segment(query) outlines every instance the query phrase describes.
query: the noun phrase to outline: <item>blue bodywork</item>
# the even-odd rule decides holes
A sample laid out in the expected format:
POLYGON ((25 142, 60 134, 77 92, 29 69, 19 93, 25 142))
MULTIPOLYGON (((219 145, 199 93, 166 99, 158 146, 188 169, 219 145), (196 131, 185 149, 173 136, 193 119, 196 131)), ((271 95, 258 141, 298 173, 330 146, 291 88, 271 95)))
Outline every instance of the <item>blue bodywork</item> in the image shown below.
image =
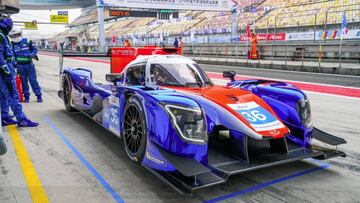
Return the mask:
POLYGON ((311 145, 311 136, 313 128, 311 118, 311 111, 308 97, 304 92, 292 85, 287 83, 274 81, 256 80, 245 80, 241 81, 231 81, 226 85, 233 88, 239 88, 247 90, 255 94, 264 100, 276 113, 286 125, 290 129, 291 133, 288 138, 300 146, 306 147, 311 145), (301 110, 306 111, 308 117, 303 120, 300 118, 301 110))

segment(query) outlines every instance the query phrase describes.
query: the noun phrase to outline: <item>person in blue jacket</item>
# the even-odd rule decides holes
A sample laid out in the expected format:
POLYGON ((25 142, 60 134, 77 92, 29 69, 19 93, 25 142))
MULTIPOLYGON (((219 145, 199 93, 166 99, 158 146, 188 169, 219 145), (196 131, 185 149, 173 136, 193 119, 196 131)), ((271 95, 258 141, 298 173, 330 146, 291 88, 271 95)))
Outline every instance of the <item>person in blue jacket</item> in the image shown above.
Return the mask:
POLYGON ((20 76, 22 81, 22 86, 24 97, 24 103, 28 103, 30 99, 29 87, 28 82, 30 84, 34 93, 37 97, 37 102, 43 102, 41 89, 37 80, 37 76, 34 64, 33 65, 32 59, 35 58, 38 51, 33 45, 31 40, 22 37, 22 33, 21 28, 15 27, 10 31, 9 35, 11 39, 12 48, 15 56, 17 72, 20 76))
POLYGON ((20 127, 35 127, 39 125, 39 124, 28 119, 22 111, 22 107, 19 101, 19 95, 16 88, 14 64, 15 64, 14 56, 12 50, 11 45, 7 36, 12 29, 13 23, 11 19, 6 15, 0 15, 0 98, 1 110, 2 124, 5 125, 16 124, 20 127), (10 117, 9 112, 9 106, 10 106, 17 121, 15 121, 10 117))

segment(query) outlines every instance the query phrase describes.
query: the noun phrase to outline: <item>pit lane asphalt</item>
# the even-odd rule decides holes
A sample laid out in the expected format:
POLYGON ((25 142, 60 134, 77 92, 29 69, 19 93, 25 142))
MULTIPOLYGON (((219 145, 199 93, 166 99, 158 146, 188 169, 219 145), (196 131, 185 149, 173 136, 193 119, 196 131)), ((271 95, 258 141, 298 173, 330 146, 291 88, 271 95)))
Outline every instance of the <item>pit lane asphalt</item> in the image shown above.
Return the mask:
MULTIPOLYGON (((43 88, 45 102, 41 104, 35 103, 33 98, 32 103, 23 105, 28 116, 41 124, 38 128, 28 129, 18 129, 22 139, 46 192, 50 202, 111 202, 115 201, 72 151, 64 143, 45 119, 49 119, 73 145, 115 190, 125 202, 199 202, 223 196, 316 167, 315 164, 302 161, 280 166, 255 171, 231 177, 228 182, 222 185, 201 190, 190 197, 180 195, 149 172, 143 167, 133 164, 127 157, 123 149, 122 142, 95 124, 87 117, 78 113, 69 114, 64 109, 62 101, 57 97, 58 83, 58 58, 50 56, 40 55, 40 61, 36 62, 39 81, 43 88)), ((360 100, 326 95, 309 93, 312 106, 315 126, 348 140, 348 144, 338 147, 350 155, 346 158, 337 158, 326 161, 331 167, 291 179, 226 200, 232 202, 359 202, 360 176, 360 126, 360 100)), ((8 153, 0 158, 0 202, 31 202, 30 195, 27 188, 8 133, 5 128, 5 138, 9 149, 8 153)), ((359 86, 359 78, 338 76, 313 76, 308 74, 294 73, 278 73, 270 71, 274 78, 326 83, 325 84, 359 86), (320 77, 324 80, 319 82, 320 77)), ((88 62, 71 59, 65 59, 65 66, 88 68, 92 70, 95 82, 104 82, 104 76, 109 70, 109 65, 100 63, 88 62)), ((248 73, 253 76, 270 77, 261 70, 252 69, 248 73)), ((214 71, 215 66, 206 66, 207 70, 214 71)), ((213 80, 217 83, 224 83, 224 80, 213 80)))

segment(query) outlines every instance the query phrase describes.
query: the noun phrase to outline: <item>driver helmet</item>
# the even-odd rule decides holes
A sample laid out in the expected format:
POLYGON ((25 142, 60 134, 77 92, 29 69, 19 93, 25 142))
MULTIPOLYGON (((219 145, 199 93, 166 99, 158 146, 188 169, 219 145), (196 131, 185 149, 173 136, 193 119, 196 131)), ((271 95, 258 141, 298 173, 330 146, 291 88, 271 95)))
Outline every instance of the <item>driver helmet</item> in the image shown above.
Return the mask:
POLYGON ((4 14, 0 14, 0 30, 6 35, 8 35, 10 31, 11 31, 13 27, 13 23, 11 19, 8 15, 4 14))
POLYGON ((135 68, 134 71, 134 75, 136 79, 141 79, 142 75, 142 69, 140 68, 135 68))
POLYGON ((10 31, 9 35, 12 41, 15 42, 20 42, 22 39, 22 32, 21 28, 17 27, 15 27, 10 31))
POLYGON ((142 84, 145 80, 144 75, 143 77, 144 73, 142 68, 135 68, 133 73, 135 78, 137 81, 137 83, 142 84))

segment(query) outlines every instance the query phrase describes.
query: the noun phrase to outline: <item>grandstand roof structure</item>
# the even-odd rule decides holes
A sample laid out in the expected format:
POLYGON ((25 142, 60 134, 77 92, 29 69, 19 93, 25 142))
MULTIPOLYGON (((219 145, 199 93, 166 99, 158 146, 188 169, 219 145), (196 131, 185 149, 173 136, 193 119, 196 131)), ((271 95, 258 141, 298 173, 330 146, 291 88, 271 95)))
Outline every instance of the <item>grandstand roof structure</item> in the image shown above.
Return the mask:
POLYGON ((88 6, 96 4, 96 0, 20 0, 20 5, 21 9, 26 9, 37 10, 35 9, 41 10, 46 9, 44 10, 53 9, 57 9, 76 8, 81 8, 88 7, 88 6))

